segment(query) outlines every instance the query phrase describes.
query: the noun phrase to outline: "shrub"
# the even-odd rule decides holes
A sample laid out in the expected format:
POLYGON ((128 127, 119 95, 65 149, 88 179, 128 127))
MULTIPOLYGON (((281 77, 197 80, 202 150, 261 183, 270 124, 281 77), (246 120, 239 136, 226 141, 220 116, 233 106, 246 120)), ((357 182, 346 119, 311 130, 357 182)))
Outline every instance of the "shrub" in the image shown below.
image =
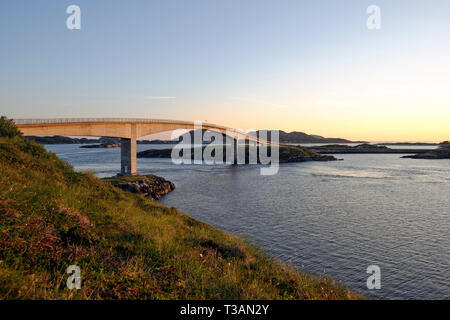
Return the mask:
POLYGON ((12 138, 18 136, 22 136, 22 134, 16 127, 11 119, 7 119, 5 116, 1 116, 0 119, 0 137, 5 137, 12 138))

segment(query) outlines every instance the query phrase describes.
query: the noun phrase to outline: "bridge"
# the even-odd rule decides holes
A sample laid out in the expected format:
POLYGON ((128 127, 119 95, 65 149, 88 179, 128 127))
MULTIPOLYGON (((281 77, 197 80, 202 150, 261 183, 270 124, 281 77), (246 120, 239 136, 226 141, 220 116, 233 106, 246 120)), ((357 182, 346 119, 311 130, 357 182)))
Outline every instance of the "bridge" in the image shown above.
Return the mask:
POLYGON ((137 152, 136 142, 138 138, 152 134, 180 129, 202 129, 220 132, 233 139, 234 143, 234 155, 236 156, 238 144, 238 140, 254 141, 262 144, 271 145, 270 141, 263 140, 236 129, 209 123, 201 123, 201 127, 198 122, 170 120, 146 119, 121 118, 61 118, 57 119, 15 119, 13 120, 18 129, 26 136, 88 136, 121 138, 121 175, 135 175, 137 171, 136 151, 137 152))

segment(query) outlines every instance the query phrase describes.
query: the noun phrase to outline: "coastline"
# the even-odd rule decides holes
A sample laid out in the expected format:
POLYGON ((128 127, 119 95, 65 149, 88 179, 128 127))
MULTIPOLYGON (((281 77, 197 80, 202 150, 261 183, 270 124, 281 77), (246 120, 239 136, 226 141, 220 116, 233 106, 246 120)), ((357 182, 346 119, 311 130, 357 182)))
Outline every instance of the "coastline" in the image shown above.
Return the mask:
POLYGON ((266 256, 257 248, 243 239, 233 236, 190 217, 176 209, 163 206, 140 195, 124 191, 89 173, 75 172, 72 166, 36 143, 26 140, 5 120, 0 121, 0 191, 6 198, 1 203, 2 214, 0 221, 0 279, 3 284, 0 293, 1 299, 235 299, 361 299, 359 295, 328 278, 298 271, 291 267, 266 256), (59 285, 67 267, 75 264, 81 269, 83 282, 80 290, 70 291, 64 285, 59 285))

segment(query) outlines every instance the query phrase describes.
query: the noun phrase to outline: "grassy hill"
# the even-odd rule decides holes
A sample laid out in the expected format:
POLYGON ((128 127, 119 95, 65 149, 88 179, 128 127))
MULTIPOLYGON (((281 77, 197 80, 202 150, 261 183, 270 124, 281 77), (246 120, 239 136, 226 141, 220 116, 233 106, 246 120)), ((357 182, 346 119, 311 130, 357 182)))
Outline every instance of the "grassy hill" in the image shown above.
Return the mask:
POLYGON ((0 121, 0 299, 339 299, 358 298, 355 294, 325 278, 317 278, 307 274, 299 273, 262 255, 258 249, 242 240, 191 218, 175 209, 165 207, 134 194, 127 193, 88 173, 78 173, 68 164, 33 141, 25 140, 13 125, 3 117, 0 121), (70 265, 80 266, 82 281, 80 290, 70 290, 66 288, 66 268, 70 265))

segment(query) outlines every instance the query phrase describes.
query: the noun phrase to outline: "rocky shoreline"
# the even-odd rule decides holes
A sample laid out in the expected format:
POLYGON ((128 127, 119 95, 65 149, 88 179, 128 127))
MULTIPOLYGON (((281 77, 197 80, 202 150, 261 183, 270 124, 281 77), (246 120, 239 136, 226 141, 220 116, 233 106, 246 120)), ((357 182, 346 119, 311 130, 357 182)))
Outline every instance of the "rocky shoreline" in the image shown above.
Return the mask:
POLYGON ((343 159, 338 159, 333 156, 329 155, 318 155, 316 156, 296 156, 285 158, 281 158, 280 156, 280 163, 292 163, 296 162, 315 161, 325 161, 323 162, 330 161, 340 161, 343 159))
POLYGON ((430 150, 424 153, 419 153, 412 155, 403 156, 402 158, 421 159, 450 159, 450 142, 446 141, 439 144, 439 148, 430 150))
POLYGON ((97 144, 85 145, 79 147, 81 148, 120 148, 121 146, 121 144, 119 143, 102 143, 101 144, 97 144))
POLYGON ((313 146, 309 147, 314 151, 323 154, 403 154, 424 153, 430 150, 428 149, 392 149, 388 147, 384 146, 368 144, 363 144, 354 146, 344 145, 335 145, 313 146))
POLYGON ((152 175, 144 175, 140 176, 123 177, 119 176, 103 179, 109 182, 116 187, 128 192, 139 194, 151 200, 158 200, 163 196, 174 190, 176 187, 174 183, 165 179, 164 178, 152 175))
POLYGON ((450 159, 450 152, 443 152, 432 151, 425 153, 421 153, 413 155, 402 156, 402 158, 419 159, 450 159))

